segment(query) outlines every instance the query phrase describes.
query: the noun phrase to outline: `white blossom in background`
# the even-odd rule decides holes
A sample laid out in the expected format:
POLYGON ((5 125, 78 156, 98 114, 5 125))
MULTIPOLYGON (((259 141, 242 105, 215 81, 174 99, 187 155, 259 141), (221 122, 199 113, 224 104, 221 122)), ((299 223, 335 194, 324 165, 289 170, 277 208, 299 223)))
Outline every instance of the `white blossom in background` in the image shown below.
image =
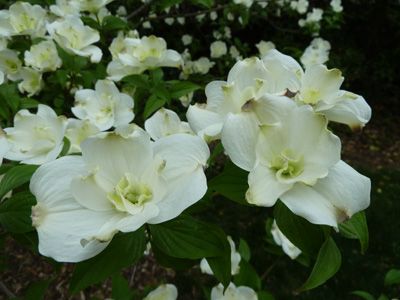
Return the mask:
POLYGON ((153 140, 157 140, 163 137, 175 134, 180 133, 194 134, 190 127, 188 123, 181 121, 178 115, 174 111, 164 108, 158 109, 158 111, 145 121, 144 127, 147 132, 153 140))
POLYGON ((142 27, 145 29, 151 29, 152 27, 151 22, 150 21, 146 21, 142 23, 142 27))
POLYGON ((303 27, 309 24, 318 24, 322 19, 323 14, 323 10, 319 8, 313 8, 312 11, 307 13, 306 18, 307 19, 300 19, 299 22, 298 21, 300 27, 303 27))
POLYGON ((58 55, 57 49, 55 43, 51 40, 46 40, 34 45, 32 45, 29 51, 25 51, 24 56, 25 65, 29 66, 39 71, 43 72, 54 71, 62 66, 62 61, 58 55))
POLYGON ((55 160, 62 150, 64 144, 63 139, 67 123, 67 119, 63 116, 57 116, 53 109, 45 105, 39 104, 37 113, 33 114, 25 109, 19 111, 14 117, 14 127, 5 128, 6 135, 10 148, 4 157, 10 160, 20 161, 26 164, 34 164, 38 165, 55 160))
POLYGON ((68 139, 70 143, 70 148, 68 154, 76 153, 80 153, 81 149, 80 144, 86 139, 99 133, 100 131, 97 126, 93 124, 88 120, 82 120, 71 118, 69 118, 66 130, 65 135, 68 139))
POLYGON ((229 53, 232 58, 236 60, 241 60, 243 59, 241 55, 240 54, 239 50, 233 45, 229 47, 229 53))
POLYGON ((190 35, 187 34, 183 35, 181 39, 184 46, 190 45, 192 43, 193 37, 190 35))
POLYGON ((21 93, 27 93, 29 98, 30 97, 39 93, 43 87, 44 85, 41 72, 31 68, 25 67, 24 67, 20 70, 19 75, 21 80, 22 78, 22 81, 18 83, 18 88, 21 93))
POLYGON ((131 232, 137 230, 145 223, 156 224, 175 218, 184 210, 201 199, 207 190, 207 181, 203 170, 210 153, 207 145, 199 137, 186 134, 177 134, 162 138, 152 143, 148 134, 136 125, 133 124, 119 128, 114 132, 101 133, 81 143, 82 155, 65 156, 54 161, 43 165, 33 174, 30 184, 30 189, 37 199, 37 205, 32 208, 32 221, 38 232, 40 253, 62 262, 77 262, 95 256, 105 248, 116 232, 131 232))
POLYGON ((177 17, 177 19, 176 19, 179 24, 184 25, 186 21, 184 17, 177 17))
POLYGON ((170 26, 174 24, 175 20, 174 18, 170 17, 166 18, 165 17, 164 21, 166 24, 170 26))
POLYGON ((125 6, 121 5, 122 6, 119 6, 116 12, 117 15, 121 17, 126 17, 127 15, 127 10, 125 6))
POLYGON ((290 7, 294 10, 296 10, 299 14, 303 14, 307 12, 309 4, 308 0, 299 0, 297 1, 291 1, 290 3, 290 7))
MULTIPOLYGON (((240 269, 239 265, 241 260, 241 257, 238 251, 236 251, 236 247, 234 242, 230 236, 227 236, 228 241, 230 245, 231 251, 231 275, 235 275, 239 273, 240 269)), ((214 275, 214 274, 206 258, 203 258, 200 263, 200 268, 202 272, 210 275, 214 275)))
POLYGON ((65 18, 68 16, 80 16, 80 9, 79 5, 77 1, 63 0, 56 0, 56 4, 50 5, 50 12, 59 17, 65 18))
POLYGON ((288 255, 291 259, 295 259, 301 254, 301 250, 294 245, 282 232, 277 225, 275 220, 274 219, 271 229, 271 233, 274 240, 277 245, 282 247, 283 252, 288 255))
POLYGON ((246 286, 242 286, 236 287, 235 283, 230 283, 224 293, 224 288, 222 284, 220 284, 214 287, 213 288, 211 292, 211 300, 258 300, 258 296, 254 290, 246 286))
POLYGON ((91 44, 98 42, 100 38, 98 31, 88 26, 84 25, 80 18, 75 16, 68 16, 67 18, 51 23, 46 26, 51 37, 56 41, 59 46, 69 53, 79 55, 77 56, 90 57, 91 63, 96 63, 100 61, 102 57, 102 52, 100 48, 91 44))
POLYGON ((211 20, 215 21, 218 17, 218 16, 217 12, 213 11, 211 12, 210 12, 209 16, 211 20))
POLYGON ((125 76, 133 74, 139 74, 148 69, 153 69, 159 67, 173 67, 178 68, 182 66, 183 62, 181 55, 177 52, 175 50, 167 49, 167 45, 164 39, 152 35, 150 36, 145 36, 141 38, 126 38, 122 41, 124 46, 118 54, 118 51, 114 51, 115 58, 108 64, 107 71, 111 80, 118 81, 125 76))
MULTIPOLYGON (((38 5, 32 5, 27 2, 16 2, 10 6, 8 11, 9 23, 12 29, 11 31, 11 35, 29 35, 33 37, 41 37, 45 35, 46 31, 45 25, 47 20, 47 14, 45 9, 38 5)), ((3 13, 7 13, 4 10, 3 13)), ((8 23, 7 26, 9 28, 8 23)))
POLYGON ((0 69, 6 76, 9 80, 15 81, 19 79, 20 79, 20 72, 22 67, 22 63, 19 58, 18 56, 18 52, 13 50, 7 49, 0 51, 0 69))
POLYGON ((70 0, 71 4, 79 7, 80 11, 95 13, 97 12, 111 2, 115 1, 113 0, 70 0))
POLYGON ((210 46, 210 54, 211 58, 218 58, 226 54, 227 52, 227 47, 225 42, 221 41, 214 41, 210 46))
POLYGON ((247 7, 248 8, 253 4, 254 0, 234 0, 233 2, 236 4, 241 4, 247 7))
POLYGON ((178 292, 176 286, 172 284, 165 284, 161 285, 157 288, 149 293, 143 300, 176 300, 178 296, 178 292))
POLYGON ((330 5, 332 9, 334 12, 339 13, 343 11, 342 1, 340 0, 331 0, 330 5))
POLYGON ((114 83, 108 80, 98 80, 95 86, 95 90, 88 89, 78 90, 75 95, 75 104, 71 110, 76 117, 82 120, 89 120, 91 124, 97 126, 101 131, 128 124, 133 120, 134 116, 133 110, 134 102, 132 98, 128 95, 120 92, 114 83))
POLYGON ((270 41, 265 41, 261 40, 256 46, 258 50, 261 57, 263 57, 271 50, 276 48, 274 43, 270 41))
POLYGON ((325 64, 329 59, 329 54, 331 47, 329 41, 327 41, 321 38, 316 38, 311 41, 310 45, 306 48, 300 59, 302 65, 306 68, 311 65, 316 64, 325 64))

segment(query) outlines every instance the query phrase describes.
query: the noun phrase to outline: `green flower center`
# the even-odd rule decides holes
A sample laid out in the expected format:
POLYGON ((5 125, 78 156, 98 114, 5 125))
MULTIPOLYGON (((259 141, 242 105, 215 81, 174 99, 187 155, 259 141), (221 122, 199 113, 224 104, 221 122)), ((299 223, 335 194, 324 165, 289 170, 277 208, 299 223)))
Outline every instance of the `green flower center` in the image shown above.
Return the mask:
POLYGON ((307 104, 315 105, 316 103, 320 101, 321 96, 320 91, 313 89, 309 89, 302 93, 302 101, 307 104))
POLYGON ((290 149, 284 149, 271 163, 271 167, 276 173, 277 178, 282 180, 294 178, 298 176, 303 172, 304 166, 304 162, 302 157, 296 157, 290 149))

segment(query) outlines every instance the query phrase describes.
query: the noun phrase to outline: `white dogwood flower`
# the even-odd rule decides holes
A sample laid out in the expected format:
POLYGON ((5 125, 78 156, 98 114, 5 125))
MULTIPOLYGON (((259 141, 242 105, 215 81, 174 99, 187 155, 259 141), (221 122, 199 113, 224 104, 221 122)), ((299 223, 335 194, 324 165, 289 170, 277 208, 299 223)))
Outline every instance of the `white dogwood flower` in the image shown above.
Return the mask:
POLYGON ((79 5, 76 1, 66 0, 56 0, 56 4, 50 5, 50 11, 55 15, 64 18, 68 16, 80 16, 80 9, 79 5))
POLYGON ((18 111, 14 118, 14 127, 4 128, 10 148, 4 157, 10 160, 15 160, 27 164, 34 164, 39 165, 56 159, 62 150, 64 144, 63 139, 67 123, 67 119, 63 116, 57 116, 55 112, 49 107, 45 105, 39 104, 37 114, 33 114, 25 109, 18 111))
POLYGON ((70 148, 68 153, 77 153, 81 152, 80 144, 86 139, 99 133, 100 131, 98 127, 93 124, 88 120, 81 120, 70 118, 68 121, 67 127, 65 135, 70 142, 70 148))
POLYGON ((29 68, 27 67, 23 67, 20 71, 19 75, 22 80, 18 85, 18 88, 21 93, 27 93, 29 98, 30 97, 40 92, 44 85, 42 77, 42 73, 34 69, 29 68))
POLYGON ((224 288, 222 284, 220 284, 214 287, 213 288, 211 292, 211 300, 255 300, 259 299, 255 291, 249 287, 243 286, 236 287, 236 285, 235 284, 231 282, 227 288, 224 293, 224 288))
POLYGON ((43 255, 51 257, 58 261, 71 262, 81 261, 94 256, 105 248, 116 232, 133 232, 146 223, 155 224, 165 222, 178 216, 184 210, 202 198, 207 189, 207 182, 203 169, 209 156, 209 149, 201 138, 186 134, 175 134, 152 142, 146 132, 133 124, 118 129, 114 132, 101 133, 81 143, 82 156, 65 156, 42 166, 32 176, 30 188, 37 200, 37 204, 32 210, 32 219, 39 236, 39 252, 43 255))
POLYGON ((13 50, 7 49, 3 49, 5 50, 0 51, 0 70, 5 74, 7 78, 13 81, 20 79, 20 72, 22 67, 22 63, 19 59, 18 54, 18 52, 13 50))
MULTIPOLYGON (((234 275, 238 274, 240 270, 240 266, 239 266, 241 259, 241 257, 239 253, 236 249, 235 243, 234 242, 230 236, 227 236, 228 241, 230 245, 231 251, 231 274, 234 275)), ((206 258, 203 258, 200 263, 200 268, 202 272, 210 275, 214 275, 214 274, 206 258)))
POLYGON ((81 19, 76 16, 68 16, 64 19, 55 21, 47 25, 47 29, 50 35, 57 43, 61 48, 70 53, 85 57, 90 57, 91 62, 96 63, 100 61, 102 57, 102 53, 101 49, 91 44, 98 42, 100 38, 98 31, 88 26, 84 25, 81 19))
POLYGON ((47 18, 45 9, 38 5, 32 5, 27 2, 19 2, 19 1, 9 6, 9 20, 10 24, 13 29, 13 35, 29 35, 33 37, 41 37, 45 35, 46 31, 45 25, 47 18))
POLYGON ((178 296, 178 292, 176 286, 172 284, 163 284, 158 287, 154 290, 149 293, 143 300, 176 300, 178 296))
POLYGON ((32 45, 29 51, 25 51, 24 56, 25 65, 29 66, 37 70, 42 72, 53 71, 61 67, 62 61, 58 55, 56 46, 52 40, 46 40, 34 45, 32 45))
POLYGON ((120 93, 114 82, 107 80, 98 80, 95 86, 95 90, 89 89, 78 90, 75 95, 75 106, 71 109, 75 116, 82 120, 88 120, 93 124, 97 126, 101 131, 106 130, 112 127, 116 127, 128 124, 133 120, 134 116, 133 109, 134 103, 132 98, 128 94, 120 93))
POLYGON ((327 41, 321 38, 314 38, 311 42, 310 44, 305 50, 300 59, 302 65, 306 68, 314 64, 325 64, 329 59, 329 54, 331 47, 329 41, 327 41))
POLYGON ((218 58, 226 54, 227 54, 227 47, 225 42, 221 41, 214 41, 210 46, 210 54, 211 58, 218 58))
POLYGON ((274 219, 271 229, 271 233, 274 240, 277 245, 281 246, 284 253, 288 255, 291 259, 295 259, 301 254, 301 250, 294 245, 282 232, 277 225, 275 220, 274 219))
POLYGON ((144 125, 146 130, 154 141, 162 137, 165 137, 173 134, 180 133, 194 134, 187 122, 182 122, 179 117, 174 111, 162 108, 156 112, 153 116, 146 120, 144 125))
POLYGON ((108 65, 107 70, 110 79, 117 81, 130 74, 139 74, 146 70, 161 67, 181 67, 183 62, 180 54, 174 50, 167 49, 167 45, 164 39, 152 35, 139 38, 128 38, 118 41, 118 44, 114 44, 112 53, 114 58, 108 65))

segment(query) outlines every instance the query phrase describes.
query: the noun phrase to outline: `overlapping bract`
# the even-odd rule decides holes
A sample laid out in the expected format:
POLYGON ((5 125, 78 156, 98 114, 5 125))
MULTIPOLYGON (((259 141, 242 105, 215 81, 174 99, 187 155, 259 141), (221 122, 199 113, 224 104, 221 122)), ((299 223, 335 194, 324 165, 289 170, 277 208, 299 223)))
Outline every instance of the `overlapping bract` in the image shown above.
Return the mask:
POLYGON ((229 73, 227 81, 214 81, 206 86, 207 104, 197 104, 190 107, 187 113, 189 123, 196 133, 208 140, 220 138, 227 154, 236 165, 249 172, 249 188, 246 194, 246 200, 250 203, 262 206, 273 206, 280 198, 289 209, 313 223, 334 226, 350 217, 355 213, 369 206, 370 180, 357 172, 340 159, 341 144, 339 139, 327 129, 328 120, 346 124, 353 128, 364 126, 371 116, 371 109, 362 97, 340 89, 343 79, 339 70, 335 69, 329 70, 323 65, 312 65, 304 71, 294 59, 272 49, 263 59, 253 58, 238 62, 229 73))
POLYGON ((30 187, 37 200, 37 204, 32 211, 32 218, 39 235, 39 252, 60 261, 76 262, 89 258, 97 254, 107 246, 115 233, 119 231, 126 232, 134 231, 146 223, 156 224, 175 218, 185 209, 199 200, 207 190, 207 182, 203 170, 209 155, 208 147, 199 137, 186 134, 175 134, 152 142, 148 134, 134 124, 118 129, 114 132, 102 133, 86 140, 81 144, 82 156, 66 156, 41 166, 32 177, 30 187))

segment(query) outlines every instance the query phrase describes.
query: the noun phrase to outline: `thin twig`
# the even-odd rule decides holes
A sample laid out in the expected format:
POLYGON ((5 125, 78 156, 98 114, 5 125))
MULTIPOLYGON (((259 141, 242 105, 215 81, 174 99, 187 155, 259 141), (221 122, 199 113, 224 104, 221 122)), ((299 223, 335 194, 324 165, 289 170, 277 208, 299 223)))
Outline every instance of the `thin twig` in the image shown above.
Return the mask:
POLYGON ((0 289, 8 296, 6 297, 12 298, 16 298, 16 297, 6 286, 1 280, 0 283, 0 289))
POLYGON ((134 282, 134 279, 136 271, 137 266, 135 266, 137 265, 133 266, 132 271, 129 282, 129 286, 132 287, 134 282))
POLYGON ((139 14, 144 10, 151 4, 152 0, 148 0, 150 1, 147 1, 137 9, 128 15, 127 18, 128 20, 139 14))
POLYGON ((264 280, 267 276, 278 263, 279 263, 280 259, 278 259, 271 265, 270 266, 263 274, 262 273, 261 280, 264 280))

